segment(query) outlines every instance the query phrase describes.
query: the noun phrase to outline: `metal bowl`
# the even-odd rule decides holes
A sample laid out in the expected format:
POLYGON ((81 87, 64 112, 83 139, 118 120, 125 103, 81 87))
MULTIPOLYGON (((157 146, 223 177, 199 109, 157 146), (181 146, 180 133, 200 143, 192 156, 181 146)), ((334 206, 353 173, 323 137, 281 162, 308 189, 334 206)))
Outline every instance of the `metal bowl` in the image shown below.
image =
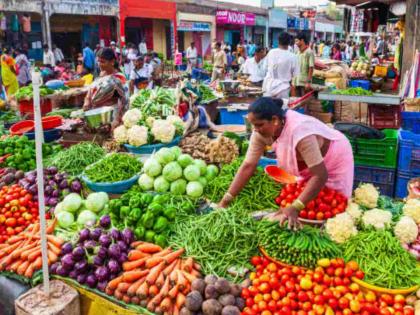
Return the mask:
POLYGON ((113 116, 114 108, 109 106, 105 106, 105 107, 98 108, 91 110, 85 112, 84 115, 85 120, 90 128, 97 128, 104 124, 110 124, 112 121, 113 116))
POLYGON ((238 80, 227 80, 225 81, 220 81, 220 84, 224 92, 234 92, 239 87, 240 83, 240 81, 238 80))

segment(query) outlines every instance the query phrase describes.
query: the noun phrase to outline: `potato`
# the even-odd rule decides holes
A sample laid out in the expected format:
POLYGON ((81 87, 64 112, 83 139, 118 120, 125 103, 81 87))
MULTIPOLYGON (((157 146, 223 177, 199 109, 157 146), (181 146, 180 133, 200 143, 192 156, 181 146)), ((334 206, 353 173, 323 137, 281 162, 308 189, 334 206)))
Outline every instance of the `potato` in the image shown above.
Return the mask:
POLYGON ((233 305, 235 305, 235 297, 233 295, 229 294, 222 294, 224 295, 219 296, 218 300, 222 306, 233 305))
POLYGON ((222 310, 222 305, 215 299, 207 299, 202 305, 202 310, 204 315, 220 315, 220 314, 222 310))
POLYGON ((191 284, 191 289, 196 291, 200 292, 201 295, 204 295, 204 291, 206 286, 206 284, 204 280, 199 278, 197 278, 193 280, 191 284))
POLYGON ((215 284, 218 279, 217 276, 213 275, 207 275, 204 279, 205 283, 209 285, 211 285, 215 284))
POLYGON ((240 315, 240 310, 235 306, 234 306, 229 305, 224 307, 221 314, 224 315, 240 315))
POLYGON ((205 299, 217 299, 217 298, 219 295, 217 290, 216 289, 215 285, 207 285, 205 289, 205 299))
POLYGON ((192 291, 186 296, 185 305, 190 311, 199 311, 201 307, 203 302, 203 298, 200 293, 201 292, 196 291, 192 291))
POLYGON ((230 290, 231 290, 229 281, 223 278, 220 278, 216 281, 215 286, 217 291, 221 294, 225 294, 230 292, 230 290))

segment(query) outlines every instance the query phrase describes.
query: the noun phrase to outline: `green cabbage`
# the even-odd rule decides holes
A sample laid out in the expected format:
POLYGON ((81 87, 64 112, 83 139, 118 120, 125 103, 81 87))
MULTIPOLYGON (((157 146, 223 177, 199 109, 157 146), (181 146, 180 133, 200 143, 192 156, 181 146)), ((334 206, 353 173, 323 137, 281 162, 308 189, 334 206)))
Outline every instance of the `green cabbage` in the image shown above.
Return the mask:
POLYGON ((146 174, 142 174, 139 179, 138 182, 139 185, 142 190, 145 191, 152 190, 154 187, 154 181, 153 177, 150 177, 150 176, 146 174))
POLYGON ((175 146, 171 148, 170 149, 174 155, 175 156, 175 160, 177 160, 182 153, 181 148, 177 146, 175 146))
POLYGON ((202 160, 197 159, 195 160, 194 161, 194 165, 198 166, 200 171, 200 175, 204 176, 205 175, 207 170, 207 166, 205 162, 202 160))
POLYGON ((160 163, 158 162, 156 158, 152 157, 145 161, 145 163, 143 169, 146 174, 151 177, 155 177, 160 175, 162 171, 162 167, 160 163))
POLYGON ((71 226, 74 222, 74 216, 72 213, 65 211, 60 211, 59 213, 55 214, 58 223, 60 227, 65 228, 67 228, 71 226))
POLYGON ((79 215, 77 221, 78 224, 82 226, 93 226, 96 222, 97 218, 96 214, 89 210, 83 210, 79 215))
POLYGON ((185 179, 179 179, 171 183, 170 190, 171 194, 177 195, 181 195, 185 194, 186 190, 187 182, 185 179))
POLYGON ((201 177, 198 179, 198 183, 199 182, 201 183, 203 187, 206 187, 208 182, 206 178, 205 177, 201 177))
POLYGON ((176 162, 169 162, 164 168, 162 174, 164 178, 170 182, 172 182, 178 179, 183 176, 183 171, 180 165, 176 162))
POLYGON ((194 160, 193 159, 190 155, 186 154, 181 154, 178 158, 178 160, 177 160, 181 167, 185 168, 189 165, 193 163, 194 160))
POLYGON ((63 205, 63 210, 66 211, 74 213, 75 212, 79 209, 82 203, 82 199, 80 195, 76 193, 71 193, 65 197, 62 203, 63 205))
POLYGON ((161 177, 156 178, 154 182, 154 189, 155 191, 160 193, 164 193, 168 191, 170 187, 170 183, 162 176, 159 176, 161 177))
POLYGON ((217 176, 219 171, 217 166, 215 165, 208 165, 207 168, 206 172, 205 177, 207 180, 208 181, 213 179, 217 176))
POLYGON ((190 165, 186 167, 183 173, 185 178, 189 181, 197 181, 200 176, 200 170, 198 166, 194 165, 190 165))
POLYGON ((201 197, 203 194, 203 187, 201 183, 197 181, 193 181, 188 183, 186 190, 188 196, 195 198, 201 197))
POLYGON ((105 206, 106 203, 105 200, 103 193, 92 193, 86 198, 85 203, 87 209, 92 211, 96 213, 100 212, 105 206))
POLYGON ((175 154, 168 148, 161 148, 155 155, 156 159, 161 165, 165 165, 175 160, 175 154))

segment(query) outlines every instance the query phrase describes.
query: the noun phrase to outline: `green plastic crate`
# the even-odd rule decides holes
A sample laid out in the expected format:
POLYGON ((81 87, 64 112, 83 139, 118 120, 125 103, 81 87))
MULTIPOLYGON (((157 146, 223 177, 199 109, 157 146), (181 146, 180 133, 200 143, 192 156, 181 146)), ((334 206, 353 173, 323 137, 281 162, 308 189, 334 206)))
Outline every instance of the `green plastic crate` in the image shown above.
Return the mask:
POLYGON ((387 136, 383 139, 363 139, 359 138, 355 139, 349 139, 352 146, 355 163, 358 165, 380 167, 391 168, 395 169, 397 165, 398 143, 398 130, 390 129, 385 129, 381 131, 387 136))

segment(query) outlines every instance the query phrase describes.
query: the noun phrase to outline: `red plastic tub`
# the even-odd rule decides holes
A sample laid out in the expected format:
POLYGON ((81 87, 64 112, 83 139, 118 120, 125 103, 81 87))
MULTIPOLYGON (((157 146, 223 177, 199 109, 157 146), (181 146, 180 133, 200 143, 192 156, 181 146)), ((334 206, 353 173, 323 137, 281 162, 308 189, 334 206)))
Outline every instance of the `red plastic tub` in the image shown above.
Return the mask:
MULTIPOLYGON (((19 110, 21 114, 21 115, 25 115, 28 119, 33 119, 34 117, 34 112, 33 99, 29 100, 23 100, 19 101, 19 110)), ((41 115, 43 116, 52 111, 52 103, 50 99, 45 99, 41 98, 41 105, 40 103, 41 111, 41 115)))
POLYGON ((42 120, 42 125, 44 130, 56 128, 62 125, 63 121, 63 117, 61 116, 50 116, 46 117, 43 117, 42 120))
POLYGON ((29 132, 33 130, 34 128, 34 121, 32 120, 25 120, 16 123, 11 126, 9 130, 11 135, 21 135, 27 132, 29 132))

